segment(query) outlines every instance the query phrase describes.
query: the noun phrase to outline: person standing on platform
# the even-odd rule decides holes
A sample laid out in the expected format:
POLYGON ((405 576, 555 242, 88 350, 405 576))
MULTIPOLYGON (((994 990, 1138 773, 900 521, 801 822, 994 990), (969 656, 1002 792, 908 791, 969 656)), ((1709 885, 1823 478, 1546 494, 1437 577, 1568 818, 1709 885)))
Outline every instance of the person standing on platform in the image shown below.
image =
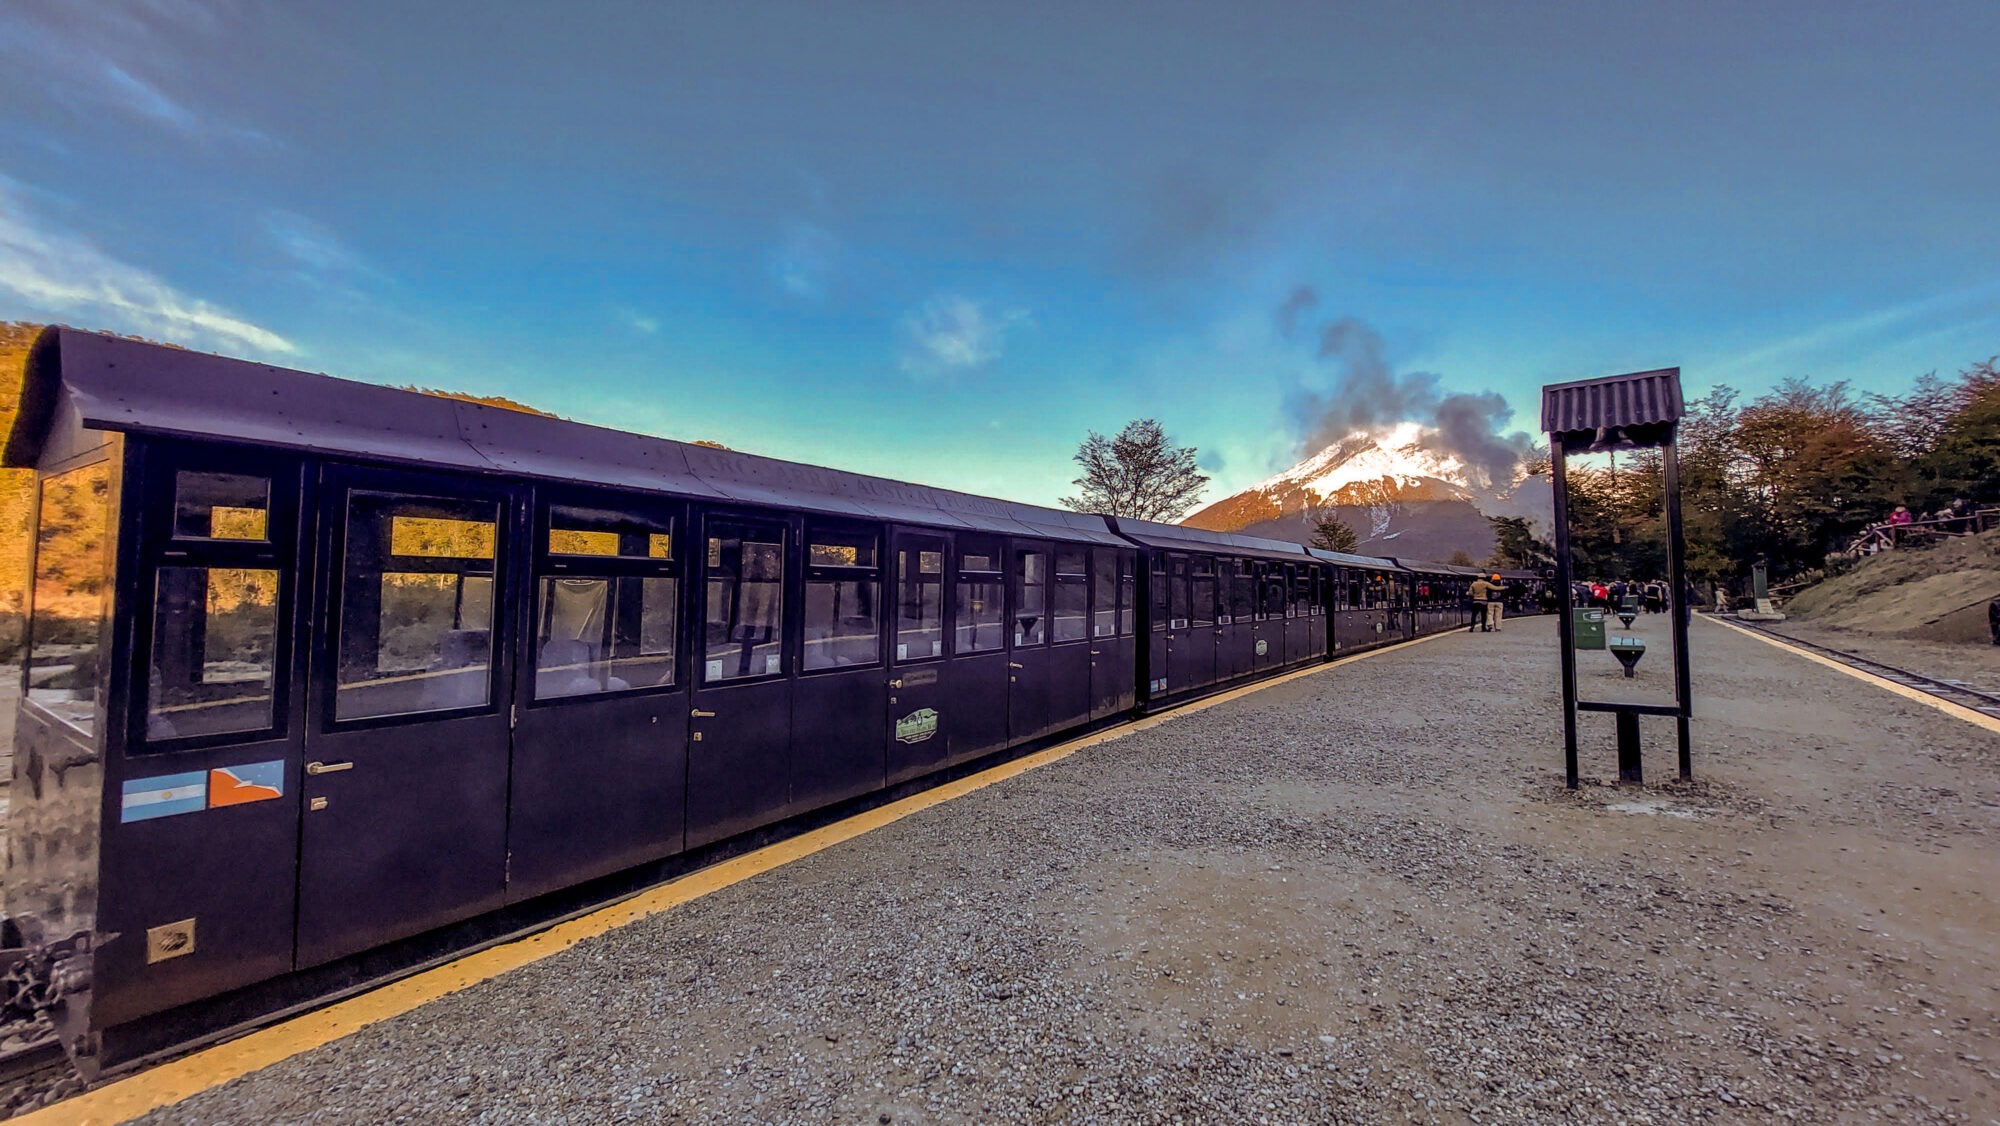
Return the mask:
POLYGON ((1493 574, 1488 585, 1488 600, 1486 604, 1487 629, 1496 631, 1500 629, 1504 614, 1504 598, 1506 587, 1499 574, 1493 574))
POLYGON ((1481 631, 1485 628, 1486 604, 1491 595, 1491 585, 1483 575, 1469 583, 1468 593, 1475 611, 1467 631, 1481 631))

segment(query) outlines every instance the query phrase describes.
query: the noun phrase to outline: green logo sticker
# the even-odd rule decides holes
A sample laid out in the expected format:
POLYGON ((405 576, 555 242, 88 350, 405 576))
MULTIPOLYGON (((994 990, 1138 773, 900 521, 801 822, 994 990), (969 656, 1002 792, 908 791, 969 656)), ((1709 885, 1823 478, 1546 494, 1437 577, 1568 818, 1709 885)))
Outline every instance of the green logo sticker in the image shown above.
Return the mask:
POLYGON ((916 711, 896 721, 895 728, 895 737, 898 741, 906 743, 919 743, 927 740, 935 734, 938 728, 938 714, 934 709, 924 708, 916 711))
POLYGON ((1256 655, 1263 656, 1267 654, 1268 650, 1268 642, 1265 640, 1257 640, 1255 647, 1256 655))

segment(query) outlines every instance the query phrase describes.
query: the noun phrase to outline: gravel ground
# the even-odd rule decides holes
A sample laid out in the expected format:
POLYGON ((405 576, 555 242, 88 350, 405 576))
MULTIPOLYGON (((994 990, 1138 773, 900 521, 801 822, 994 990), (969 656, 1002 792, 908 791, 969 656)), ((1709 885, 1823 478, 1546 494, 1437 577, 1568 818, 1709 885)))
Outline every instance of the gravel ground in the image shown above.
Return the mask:
MULTIPOLYGON (((1993 935, 2000 930, 2000 738, 1704 622, 1693 627, 1699 692, 1695 785, 1563 790, 1551 627, 1530 621, 1497 634, 1455 634, 1260 692, 1090 749, 337 1041, 153 1115, 148 1123, 1076 1122, 1975 1122, 2000 1120, 2000 1042, 1993 935)), ((1608 721, 1588 728, 1587 771, 1616 776, 1608 721)), ((1671 776, 1671 727, 1648 728, 1650 770, 1671 776)))

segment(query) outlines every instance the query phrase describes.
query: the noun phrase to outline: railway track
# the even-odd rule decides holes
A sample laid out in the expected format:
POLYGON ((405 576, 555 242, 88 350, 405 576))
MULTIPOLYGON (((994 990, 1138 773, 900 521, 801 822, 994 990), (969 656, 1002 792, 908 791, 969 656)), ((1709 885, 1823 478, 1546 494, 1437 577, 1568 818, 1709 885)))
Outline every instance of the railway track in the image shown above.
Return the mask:
POLYGON ((2000 692, 1967 684, 1961 681, 1931 677, 1853 653, 1802 639, 1772 628, 1768 624, 1737 620, 1736 624, 1762 632, 1791 645, 1987 715, 2000 718, 2000 692))

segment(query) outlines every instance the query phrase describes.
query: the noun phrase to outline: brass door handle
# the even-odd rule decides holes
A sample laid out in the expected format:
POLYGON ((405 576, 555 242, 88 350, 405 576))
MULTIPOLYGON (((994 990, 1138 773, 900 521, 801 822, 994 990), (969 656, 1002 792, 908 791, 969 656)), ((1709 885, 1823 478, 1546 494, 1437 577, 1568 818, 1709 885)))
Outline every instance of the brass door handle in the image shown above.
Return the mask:
POLYGON ((888 682, 890 688, 900 689, 904 685, 901 679, 896 679, 888 682))
POLYGON ((305 768, 306 772, 311 775, 318 775, 344 771, 353 769, 354 765, 351 761, 332 763, 331 764, 315 761, 307 764, 305 768))
POLYGON ((1015 669, 1024 669, 1024 664, 1010 662, 1008 667, 1015 669))
POLYGON ((692 710, 691 715, 696 718, 713 718, 717 715, 714 712, 704 711, 697 708, 692 710))

